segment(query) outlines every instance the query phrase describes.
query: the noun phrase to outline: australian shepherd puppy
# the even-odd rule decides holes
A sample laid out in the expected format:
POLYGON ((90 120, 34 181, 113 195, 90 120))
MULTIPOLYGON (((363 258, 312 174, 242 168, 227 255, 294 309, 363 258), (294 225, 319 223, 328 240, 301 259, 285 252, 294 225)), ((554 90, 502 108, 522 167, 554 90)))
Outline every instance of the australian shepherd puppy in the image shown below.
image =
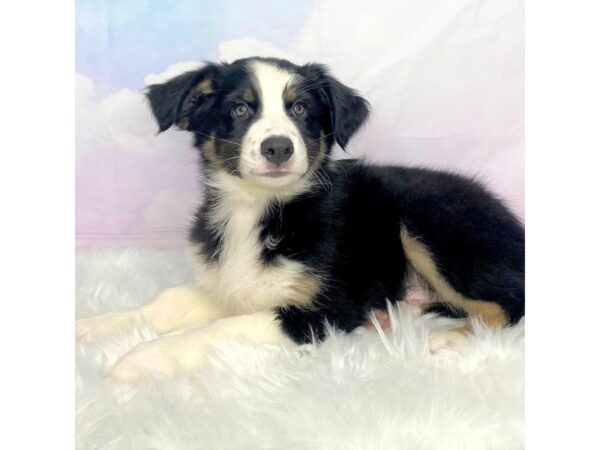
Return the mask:
MULTIPOLYGON (((331 147, 337 142, 343 149, 369 116, 368 102, 333 77, 322 64, 298 65, 274 58, 250 58, 222 64, 210 64, 148 88, 147 97, 161 132, 175 125, 192 133, 202 161, 205 200, 198 211, 190 235, 197 272, 196 284, 169 289, 138 310, 114 313, 76 322, 76 340, 85 343, 107 334, 124 331, 144 321, 163 337, 138 346, 111 369, 111 375, 121 381, 136 381, 153 372, 168 375, 203 365, 206 348, 212 341, 242 338, 258 343, 280 343, 290 346, 325 337, 325 322, 348 332, 363 324, 372 310, 385 310, 387 301, 401 301, 409 279, 416 277, 425 282, 445 309, 479 320, 492 328, 515 324, 524 314, 524 230, 522 224, 500 201, 472 179, 445 172, 415 168, 370 165, 357 160, 330 160, 331 147)), ((456 343, 471 330, 469 325, 431 336, 431 350, 456 343)))

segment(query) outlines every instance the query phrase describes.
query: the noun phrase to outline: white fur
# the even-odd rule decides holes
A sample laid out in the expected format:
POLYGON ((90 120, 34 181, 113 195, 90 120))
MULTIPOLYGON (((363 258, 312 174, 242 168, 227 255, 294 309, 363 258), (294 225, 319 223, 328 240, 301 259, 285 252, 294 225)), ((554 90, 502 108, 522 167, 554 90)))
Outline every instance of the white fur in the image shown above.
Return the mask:
POLYGON ((302 276, 306 269, 303 264, 280 256, 275 264, 264 266, 261 260, 261 245, 259 239, 259 220, 272 202, 278 199, 288 198, 302 191, 303 185, 297 184, 288 190, 280 189, 275 195, 272 190, 264 191, 257 187, 253 190, 245 181, 223 173, 218 173, 210 180, 210 184, 220 190, 220 201, 210 220, 213 227, 223 233, 223 244, 218 262, 209 262, 208 258, 202 254, 202 248, 196 249, 197 276, 199 284, 217 300, 226 306, 231 314, 238 314, 254 312, 285 305, 294 284, 302 276))
POLYGON ((216 301, 210 294, 195 284, 190 284, 167 289, 160 294, 155 300, 139 309, 150 324, 157 333, 162 334, 174 331, 180 328, 228 316, 228 311, 221 303, 216 301))
POLYGON ((291 119, 284 107, 284 92, 286 87, 294 82, 294 74, 288 72, 273 65, 262 62, 252 62, 250 67, 260 99, 261 109, 261 115, 250 127, 243 139, 240 162, 240 172, 244 178, 255 180, 259 183, 271 186, 279 186, 297 182, 306 172, 308 168, 308 159, 306 147, 299 130, 291 119), (285 163, 285 169, 292 173, 286 177, 272 178, 257 175, 269 170, 267 161, 261 153, 261 143, 270 136, 283 136, 290 139, 294 147, 294 152, 289 161, 285 163))
POLYGON ((235 340, 242 340, 246 342, 260 344, 280 344, 289 347, 297 346, 288 336, 283 333, 274 313, 269 311, 223 318, 204 326, 198 326, 185 330, 180 330, 156 340, 140 344, 118 361, 109 371, 109 375, 115 380, 128 383, 137 382, 152 376, 161 376, 172 377, 180 373, 190 373, 193 369, 203 368, 208 363, 207 354, 209 349, 215 342, 226 343, 235 340))
MULTIPOLYGON (((394 311, 391 329, 381 333, 361 329, 351 334, 336 332, 323 344, 290 351, 276 346, 230 341, 207 350, 205 367, 170 381, 148 380, 133 386, 116 386, 107 381, 103 372, 136 344, 156 337, 141 325, 135 331, 119 334, 95 344, 78 345, 76 355, 76 447, 82 449, 101 448, 107 450, 142 448, 190 450, 229 448, 361 449, 462 450, 510 450, 523 448, 523 404, 524 324, 497 331, 478 329, 462 348, 442 350, 433 355, 428 352, 428 335, 434 331, 456 325, 455 321, 425 317, 415 317, 404 308, 394 311)), ((191 271, 180 254, 157 251, 96 251, 77 254, 77 316, 134 308, 145 303, 164 288, 192 280, 191 271)))

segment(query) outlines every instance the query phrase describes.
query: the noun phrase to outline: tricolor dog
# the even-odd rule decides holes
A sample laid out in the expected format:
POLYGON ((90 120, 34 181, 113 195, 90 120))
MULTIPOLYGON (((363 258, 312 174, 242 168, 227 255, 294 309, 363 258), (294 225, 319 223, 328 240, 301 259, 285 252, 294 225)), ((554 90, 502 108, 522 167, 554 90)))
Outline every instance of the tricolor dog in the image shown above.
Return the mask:
MULTIPOLYGON (((499 200, 476 181, 454 174, 426 169, 371 165, 357 160, 331 160, 330 153, 335 143, 344 148, 370 115, 367 101, 333 77, 322 64, 298 65, 274 58, 249 58, 221 64, 210 64, 148 88, 147 97, 161 132, 174 126, 192 133, 202 161, 205 196, 189 235, 198 272, 196 284, 169 289, 138 310, 114 313, 77 321, 77 341, 88 342, 106 334, 125 331, 143 319, 162 337, 137 346, 110 370, 117 380, 136 381, 154 372, 167 375, 202 366, 207 346, 216 340, 243 339, 258 343, 278 343, 291 346, 325 338, 325 322, 348 332, 365 323, 371 311, 385 309, 387 301, 402 301, 409 279, 420 278, 435 294, 439 308, 482 321, 490 327, 503 327, 516 323, 524 314, 524 230, 522 224, 499 200)), ((469 325, 431 336, 431 349, 454 344, 470 331, 469 325)))

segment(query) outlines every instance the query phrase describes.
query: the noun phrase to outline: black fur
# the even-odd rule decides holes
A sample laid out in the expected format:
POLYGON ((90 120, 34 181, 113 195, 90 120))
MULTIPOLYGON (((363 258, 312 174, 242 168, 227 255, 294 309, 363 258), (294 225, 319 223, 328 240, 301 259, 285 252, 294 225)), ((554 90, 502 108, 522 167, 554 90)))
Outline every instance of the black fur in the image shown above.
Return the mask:
POLYGON ((349 331, 364 322, 368 312, 374 308, 385 308, 386 299, 393 300, 402 297, 407 265, 399 238, 401 225, 405 225, 411 233, 420 237, 436 257, 438 268, 456 291, 471 299, 484 299, 500 304, 506 312, 510 323, 515 323, 524 315, 524 238, 522 225, 498 200, 484 190, 478 183, 456 175, 423 169, 368 166, 358 161, 339 161, 328 172, 331 179, 331 191, 317 186, 312 196, 282 205, 277 216, 265 219, 265 227, 283 237, 277 250, 284 255, 293 255, 310 266, 326 272, 330 282, 315 301, 315 306, 309 312, 293 307, 280 309, 279 313, 285 328, 294 338, 303 341, 310 339, 313 332, 319 337, 323 336, 325 318, 336 327, 349 331))
MULTIPOLYGON (((334 134, 335 139, 343 150, 352 136, 364 123, 368 117, 370 111, 368 103, 366 100, 359 96, 357 92, 347 87, 331 76, 325 66, 318 64, 310 64, 303 67, 300 72, 305 80, 300 85, 300 89, 313 89, 317 86, 329 110, 328 122, 334 134)), ((325 127, 323 131, 328 132, 329 127, 325 127)))
MULTIPOLYGON (((438 270, 457 292, 470 299, 481 299, 501 305, 510 324, 515 324, 524 314, 524 229, 518 219, 478 182, 458 175, 426 169, 367 165, 358 160, 328 161, 334 139, 343 148, 369 115, 369 104, 355 92, 334 79, 324 66, 312 64, 299 66, 277 59, 254 58, 280 66, 297 74, 301 80, 296 87, 297 100, 306 104, 307 117, 296 121, 307 146, 313 180, 310 191, 285 202, 275 201, 265 212, 258 226, 263 243, 262 264, 277 264, 279 255, 302 262, 310 273, 320 277, 322 286, 307 308, 283 306, 276 311, 285 331, 298 342, 324 337, 324 321, 348 332, 362 324, 372 308, 385 308, 387 300, 401 299, 409 266, 400 239, 402 226, 419 238, 434 256, 438 270), (326 144, 326 153, 322 156, 314 142, 322 136, 326 144)), ((204 157, 205 171, 224 170, 239 177, 236 165, 230 163, 239 152, 239 144, 254 117, 260 115, 260 102, 247 102, 252 113, 242 121, 231 119, 231 108, 252 85, 250 75, 245 69, 248 59, 229 64, 213 65, 182 75, 167 83, 150 87, 148 97, 161 131, 176 123, 196 134, 196 145, 200 150, 210 135, 220 139, 215 145, 216 159, 204 157), (193 88, 208 76, 212 82, 212 92, 199 95, 193 88)), ((197 215, 190 237, 204 247, 204 256, 218 264, 223 235, 207 224, 207 217, 218 204, 220 191, 207 186, 205 200, 197 215)))

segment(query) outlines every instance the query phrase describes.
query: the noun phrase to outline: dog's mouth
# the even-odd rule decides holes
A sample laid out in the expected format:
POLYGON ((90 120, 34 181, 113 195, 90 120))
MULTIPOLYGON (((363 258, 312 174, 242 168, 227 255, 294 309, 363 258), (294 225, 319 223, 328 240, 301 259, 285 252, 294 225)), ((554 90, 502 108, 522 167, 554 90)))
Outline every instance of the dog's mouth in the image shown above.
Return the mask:
POLYGON ((286 171, 270 171, 268 172, 260 173, 259 176, 267 177, 272 178, 279 178, 294 174, 292 173, 294 172, 286 171))
POLYGON ((294 172, 286 170, 268 170, 270 171, 258 172, 254 172, 254 175, 261 177, 272 178, 282 178, 287 176, 294 175, 294 172))

